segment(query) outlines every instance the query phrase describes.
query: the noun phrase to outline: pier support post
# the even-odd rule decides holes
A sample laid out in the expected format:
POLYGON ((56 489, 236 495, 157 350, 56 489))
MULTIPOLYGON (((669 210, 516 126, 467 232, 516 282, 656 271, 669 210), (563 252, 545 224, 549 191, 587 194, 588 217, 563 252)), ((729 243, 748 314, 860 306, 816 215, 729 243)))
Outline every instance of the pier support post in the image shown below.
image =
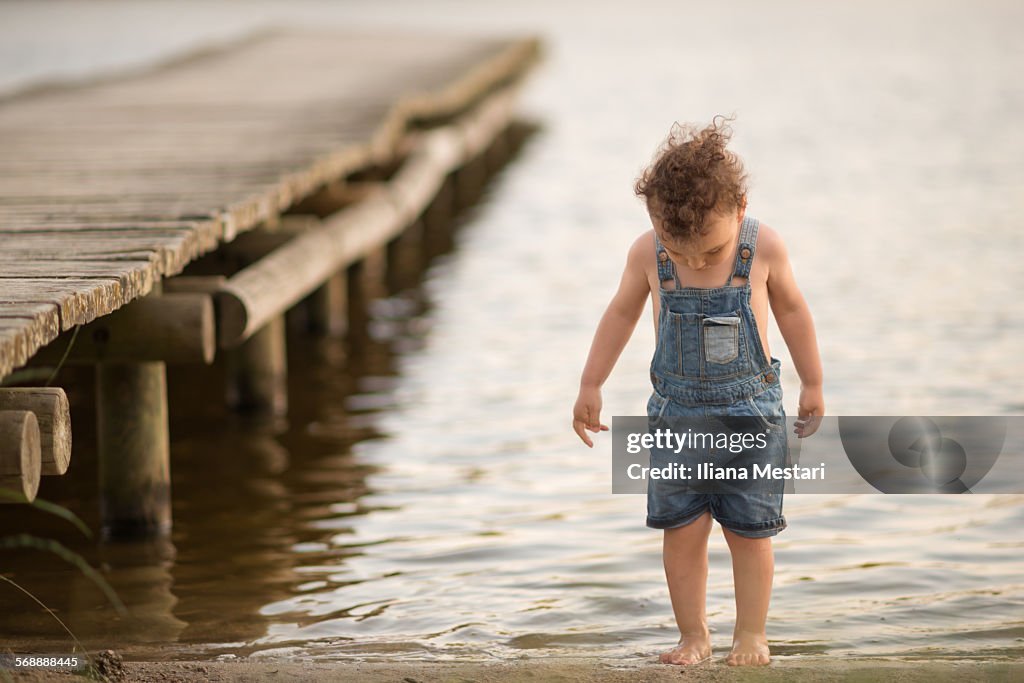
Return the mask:
POLYGON ((150 538, 169 535, 172 523, 169 463, 169 438, 165 362, 126 363, 104 362, 96 365, 97 418, 102 534, 107 539, 150 538))
POLYGON ((435 196, 425 209, 422 217, 423 225, 423 251, 426 258, 449 250, 452 244, 453 221, 457 210, 453 176, 449 175, 435 196))
POLYGON ((468 160, 463 166, 453 172, 456 198, 456 206, 460 209, 470 205, 475 202, 481 197, 487 177, 487 165, 483 153, 468 160))
POLYGON ((368 252, 363 259, 352 264, 347 270, 347 280, 349 323, 350 327, 362 327, 369 321, 369 303, 374 299, 386 294, 387 248, 383 245, 368 252))
POLYGON ((238 346, 225 352, 227 376, 227 401, 230 408, 238 412, 251 415, 284 416, 287 412, 288 403, 287 386, 286 329, 284 314, 271 318, 266 324, 238 346))
POLYGON ((427 262, 423 250, 424 225, 422 218, 413 222, 397 237, 387 244, 387 286, 389 291, 393 293, 413 285, 427 262))
POLYGON ((305 303, 308 317, 307 327, 309 331, 318 334, 332 336, 339 336, 344 334, 348 327, 348 279, 345 272, 338 272, 327 279, 324 283, 310 294, 305 303))
POLYGON ((502 169, 508 162, 511 153, 510 130, 506 128, 497 133, 484 153, 484 164, 488 178, 494 175, 502 169))
MULTIPOLYGON (((101 510, 101 532, 104 539, 152 538, 169 535, 172 526, 170 481, 168 412, 165 361, 127 362, 110 361, 96 363, 96 391, 99 489, 101 510)), ((149 296, 161 296, 162 284, 157 282, 149 296)))

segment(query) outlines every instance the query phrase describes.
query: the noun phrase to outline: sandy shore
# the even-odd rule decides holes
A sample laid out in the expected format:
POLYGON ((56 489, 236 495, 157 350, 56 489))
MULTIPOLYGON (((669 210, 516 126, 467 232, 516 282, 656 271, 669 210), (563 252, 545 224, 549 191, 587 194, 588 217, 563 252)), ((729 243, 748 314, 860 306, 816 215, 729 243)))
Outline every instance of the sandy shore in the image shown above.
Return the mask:
MULTIPOLYGON (((823 658, 784 659, 762 669, 736 669, 725 665, 722 659, 687 668, 656 664, 626 664, 585 659, 538 659, 492 663, 470 663, 405 662, 397 663, 361 662, 317 663, 287 660, 220 662, 121 662, 115 658, 99 662, 106 667, 106 680, 148 683, 178 681, 354 681, 370 683, 494 683, 502 682, 545 683, 595 682, 619 683, 675 681, 765 681, 769 682, 810 681, 853 681, 867 683, 875 681, 919 681, 933 683, 944 681, 1024 681, 1024 660, 1007 662, 945 661, 941 662, 867 659, 823 658)), ((83 679, 70 673, 19 672, 12 675, 14 681, 66 681, 83 679)))

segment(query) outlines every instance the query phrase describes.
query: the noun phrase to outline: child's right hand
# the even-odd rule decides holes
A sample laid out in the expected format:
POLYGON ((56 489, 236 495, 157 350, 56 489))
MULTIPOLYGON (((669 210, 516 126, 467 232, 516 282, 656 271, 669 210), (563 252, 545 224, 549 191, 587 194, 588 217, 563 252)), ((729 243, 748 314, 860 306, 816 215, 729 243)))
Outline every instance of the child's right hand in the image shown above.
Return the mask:
POLYGON ((573 410, 573 429, 588 447, 593 447, 593 443, 584 430, 593 432, 608 431, 608 427, 600 422, 600 413, 602 405, 602 401, 600 389, 595 387, 581 387, 578 397, 573 410))

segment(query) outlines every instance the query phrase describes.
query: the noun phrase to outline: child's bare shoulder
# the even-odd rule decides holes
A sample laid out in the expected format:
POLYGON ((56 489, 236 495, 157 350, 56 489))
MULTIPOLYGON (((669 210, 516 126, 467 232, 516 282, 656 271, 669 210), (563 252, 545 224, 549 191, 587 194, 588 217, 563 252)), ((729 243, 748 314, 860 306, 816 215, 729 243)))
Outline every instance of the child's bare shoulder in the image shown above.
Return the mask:
POLYGON ((789 261, 785 242, 781 234, 773 227, 761 221, 758 228, 757 245, 757 257, 770 267, 774 265, 781 265, 789 261))
POLYGON ((638 236, 631 245, 627 257, 627 268, 641 272, 646 276, 656 271, 655 234, 654 229, 649 229, 638 236))
POLYGON ((630 247, 628 257, 629 261, 631 262, 654 265, 655 261, 655 230, 649 229, 637 237, 630 247))

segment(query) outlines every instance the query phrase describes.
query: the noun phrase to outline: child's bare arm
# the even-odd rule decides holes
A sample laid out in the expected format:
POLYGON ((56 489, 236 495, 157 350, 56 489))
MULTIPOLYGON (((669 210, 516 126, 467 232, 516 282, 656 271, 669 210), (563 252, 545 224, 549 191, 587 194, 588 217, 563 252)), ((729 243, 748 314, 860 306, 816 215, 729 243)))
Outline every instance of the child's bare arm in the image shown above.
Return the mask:
MULTIPOLYGON (((768 274, 767 285, 769 301, 780 331, 789 349, 796 370, 801 381, 798 415, 801 420, 813 416, 819 419, 825 412, 823 393, 823 373, 813 320, 808 306, 796 283, 790 264, 786 248, 780 236, 773 230, 764 230, 764 251, 768 261, 768 274)), ((797 425, 798 436, 810 436, 817 428, 817 420, 797 425)))
POLYGON ((645 235, 635 241, 630 249, 619 287, 600 321, 582 374, 579 393, 573 412, 573 428, 587 446, 593 447, 593 443, 584 430, 599 432, 608 428, 599 421, 602 402, 600 389, 610 374, 623 349, 631 336, 642 313, 650 288, 645 272, 645 259, 653 253, 653 244, 649 235, 645 235))

